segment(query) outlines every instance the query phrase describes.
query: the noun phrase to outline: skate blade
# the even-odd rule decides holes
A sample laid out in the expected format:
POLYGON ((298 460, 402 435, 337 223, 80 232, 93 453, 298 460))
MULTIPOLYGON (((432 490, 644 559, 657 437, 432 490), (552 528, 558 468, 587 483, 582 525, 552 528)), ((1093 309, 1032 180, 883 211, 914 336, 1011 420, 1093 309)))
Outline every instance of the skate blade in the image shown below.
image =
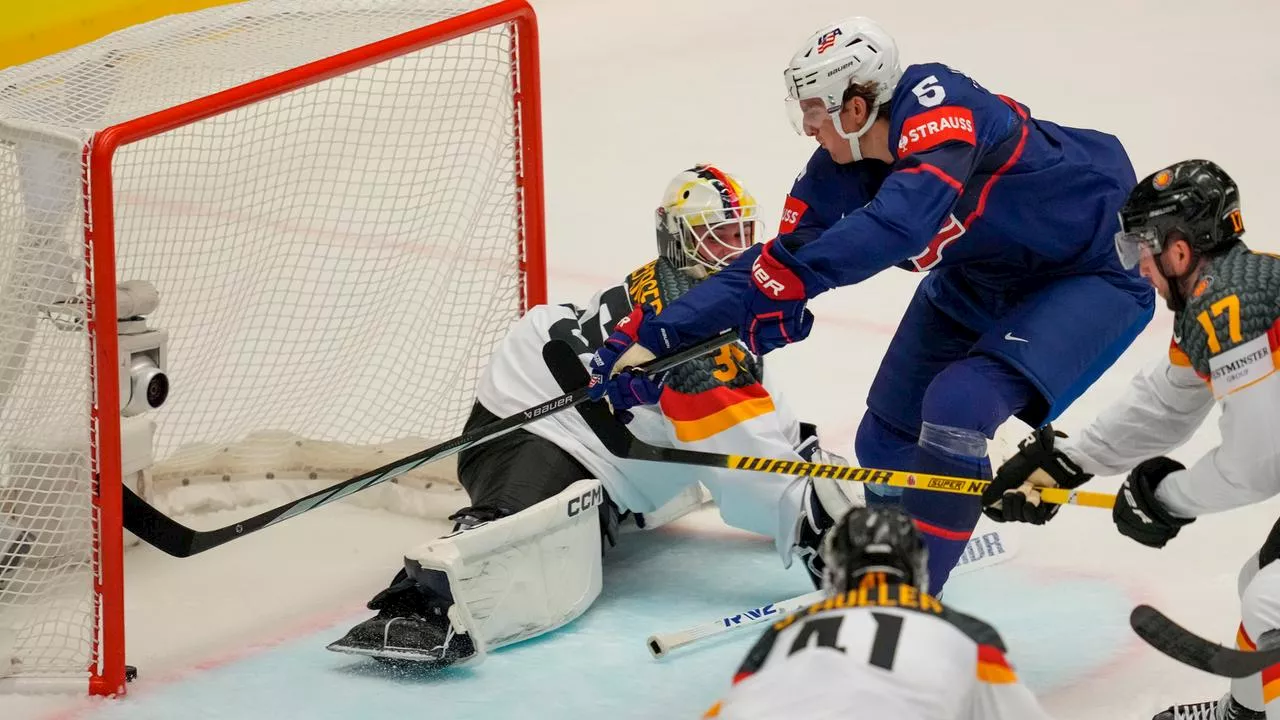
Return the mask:
POLYGON ((478 653, 463 660, 452 662, 443 661, 437 656, 430 653, 409 648, 372 648, 344 645, 338 640, 326 646, 327 650, 334 652, 368 657, 379 661, 397 665, 409 665, 439 669, 447 667, 464 667, 475 663, 481 658, 478 653))

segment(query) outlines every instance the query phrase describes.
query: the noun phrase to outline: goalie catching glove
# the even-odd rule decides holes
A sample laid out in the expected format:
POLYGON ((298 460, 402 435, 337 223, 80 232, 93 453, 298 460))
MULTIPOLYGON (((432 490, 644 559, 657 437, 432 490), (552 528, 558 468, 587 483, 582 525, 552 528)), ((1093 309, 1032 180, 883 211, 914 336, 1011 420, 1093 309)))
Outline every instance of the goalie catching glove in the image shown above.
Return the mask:
POLYGON ((996 522, 1022 522, 1040 525, 1053 518, 1059 510, 1059 505, 1041 502, 1039 489, 1056 488, 1075 489, 1092 478, 1064 453, 1054 448, 1056 438, 1066 438, 1065 434, 1054 430, 1051 425, 1046 425, 1021 442, 1017 453, 1002 464, 982 497, 983 513, 996 522))

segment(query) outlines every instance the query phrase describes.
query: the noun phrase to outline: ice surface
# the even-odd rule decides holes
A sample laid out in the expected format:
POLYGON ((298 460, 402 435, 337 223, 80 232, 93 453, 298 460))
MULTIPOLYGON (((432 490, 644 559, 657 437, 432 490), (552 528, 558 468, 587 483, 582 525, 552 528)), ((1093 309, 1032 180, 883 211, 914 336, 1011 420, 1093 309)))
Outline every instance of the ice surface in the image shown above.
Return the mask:
MULTIPOLYGON (((1268 2, 1204 3, 1179 0, 1038 5, 1012 1, 855 4, 833 0, 647 1, 549 0, 535 2, 541 20, 551 293, 554 300, 581 300, 652 256, 651 212, 672 174, 699 161, 714 161, 739 176, 761 202, 768 226, 775 226, 784 194, 813 146, 790 131, 782 106, 781 68, 797 44, 822 23, 856 12, 874 16, 896 35, 906 62, 944 60, 1055 122, 1112 131, 1124 140, 1140 176, 1167 162, 1197 156, 1215 159, 1241 183, 1249 241, 1258 249, 1279 250, 1273 129, 1280 107, 1280 56, 1273 47, 1280 6, 1268 2)), ((390 672, 375 664, 325 652, 322 646, 364 615, 360 604, 389 578, 405 549, 439 527, 369 511, 329 508, 197 558, 176 562, 145 549, 129 553, 129 659, 143 674, 122 702, 0 696, 0 717, 9 718, 578 718, 696 717, 724 688, 755 632, 742 632, 654 663, 643 648, 644 637, 806 591, 803 573, 782 570, 767 543, 724 529, 704 515, 650 535, 629 535, 607 561, 605 594, 586 617, 547 637, 494 654, 484 665, 435 677, 390 672)), ((1022 531, 1021 552, 1012 562, 956 579, 946 600, 997 625, 1011 648, 1011 658, 1054 715, 1065 720, 1145 718, 1169 704, 1219 696, 1226 684, 1175 664, 1139 643, 1126 628, 1128 608, 1149 601, 1198 632, 1228 642, 1238 621, 1234 579, 1238 565, 1256 549, 1279 513, 1275 502, 1198 521, 1161 552, 1119 538, 1105 512, 1068 507, 1050 527, 1022 531)), ((917 277, 893 270, 860 286, 829 293, 813 304, 818 321, 810 340, 768 359, 801 418, 818 423, 831 449, 849 454, 865 391, 917 277)), ((1168 344, 1170 317, 1163 309, 1130 351, 1058 423, 1067 431, 1078 428, 1168 344)), ((1217 441, 1210 423, 1175 457, 1192 461, 1217 441)))

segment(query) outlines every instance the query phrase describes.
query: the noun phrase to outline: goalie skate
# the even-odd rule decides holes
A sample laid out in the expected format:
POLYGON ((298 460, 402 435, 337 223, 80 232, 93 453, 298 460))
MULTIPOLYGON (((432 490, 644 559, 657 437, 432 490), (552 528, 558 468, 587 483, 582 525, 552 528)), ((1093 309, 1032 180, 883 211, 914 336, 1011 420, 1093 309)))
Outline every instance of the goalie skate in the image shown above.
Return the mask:
POLYGON ((382 612, 378 615, 355 626, 341 639, 328 645, 327 649, 336 652, 365 656, 393 664, 413 664, 436 669, 475 662, 482 657, 468 633, 457 631, 448 614, 439 614, 399 616, 382 612))

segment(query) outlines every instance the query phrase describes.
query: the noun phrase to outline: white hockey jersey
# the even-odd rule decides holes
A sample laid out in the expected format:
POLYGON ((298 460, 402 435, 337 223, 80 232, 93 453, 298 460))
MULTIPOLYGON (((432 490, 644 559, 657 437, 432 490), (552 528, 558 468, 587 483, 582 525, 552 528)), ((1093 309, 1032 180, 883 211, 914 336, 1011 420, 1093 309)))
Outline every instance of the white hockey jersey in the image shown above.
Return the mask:
MULTIPOLYGON (((759 363, 739 343, 722 347, 717 353, 682 365, 670 374, 659 404, 634 408, 628 428, 642 440, 659 446, 798 459, 795 449, 800 441, 800 424, 780 400, 763 387, 759 363)), ((710 490, 727 524, 774 538, 785 563, 789 563, 799 510, 802 481, 779 475, 621 459, 609 453, 578 414, 571 410, 534 422, 523 429, 550 440, 576 458, 602 482, 614 502, 623 510, 649 514, 699 481, 710 490)), ((598 292, 585 307, 546 304, 531 309, 509 332, 493 353, 477 387, 477 401, 499 418, 511 415, 563 393, 542 360, 542 348, 549 339, 565 340, 576 349, 585 367, 618 321, 630 313, 634 302, 649 303, 656 311, 694 284, 688 276, 660 258, 629 274, 623 283, 598 292)))
POLYGON ((1062 441, 1061 449, 1087 472, 1099 475, 1124 474, 1141 461, 1167 453, 1187 441, 1208 416, 1216 400, 1221 409, 1221 443, 1185 470, 1172 473, 1157 486, 1156 497, 1174 516, 1193 517, 1259 502, 1280 493, 1280 372, 1280 257, 1249 252, 1242 244, 1205 267, 1185 309, 1175 318, 1175 334, 1167 357, 1134 378, 1125 395, 1076 436, 1062 441))
POLYGON ((774 624, 755 645, 733 679, 733 688, 703 716, 720 720, 802 720, 866 718, 901 720, 1048 720, 1046 714, 1006 660, 1004 645, 994 629, 977 619, 943 607, 939 601, 892 576, 870 572, 857 589, 811 606, 774 624))

